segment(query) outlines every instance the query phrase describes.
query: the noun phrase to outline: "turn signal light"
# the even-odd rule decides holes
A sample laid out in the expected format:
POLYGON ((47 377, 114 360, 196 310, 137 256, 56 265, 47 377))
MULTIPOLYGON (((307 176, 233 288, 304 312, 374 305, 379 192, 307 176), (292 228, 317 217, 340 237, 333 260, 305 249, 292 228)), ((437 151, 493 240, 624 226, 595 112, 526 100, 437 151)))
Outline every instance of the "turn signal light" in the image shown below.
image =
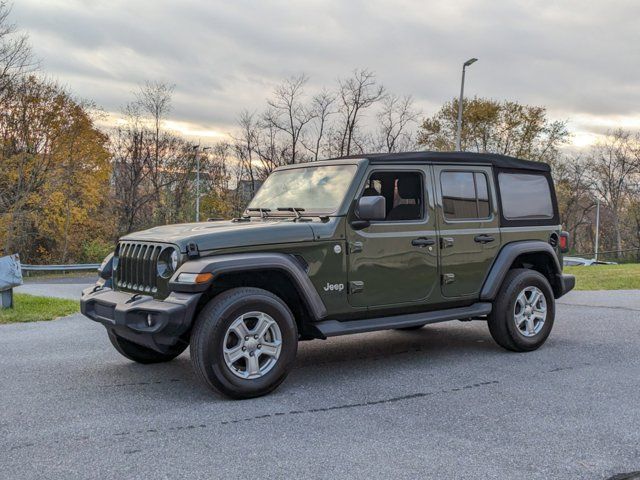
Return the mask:
POLYGON ((189 283, 198 284, 207 283, 213 279, 213 274, 206 272, 208 273, 198 273, 200 274, 192 273, 180 273, 178 277, 177 281, 181 283, 189 283))

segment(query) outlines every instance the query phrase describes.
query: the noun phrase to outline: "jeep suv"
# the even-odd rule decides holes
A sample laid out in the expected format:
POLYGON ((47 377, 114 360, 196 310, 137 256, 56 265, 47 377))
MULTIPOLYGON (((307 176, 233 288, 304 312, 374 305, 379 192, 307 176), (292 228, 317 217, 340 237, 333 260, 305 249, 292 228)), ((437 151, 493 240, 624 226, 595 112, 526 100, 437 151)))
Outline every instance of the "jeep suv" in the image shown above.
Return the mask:
POLYGON ((562 274, 562 253, 567 250, 568 235, 561 231, 558 209, 550 168, 546 164, 489 154, 417 152, 413 153, 365 155, 283 167, 274 171, 260 188, 242 217, 231 220, 162 226, 124 236, 102 264, 98 284, 82 293, 81 313, 105 326, 111 343, 123 356, 140 363, 166 362, 181 354, 188 347, 196 374, 213 389, 235 398, 255 397, 272 391, 285 379, 295 360, 298 341, 388 329, 414 330, 428 324, 452 320, 484 320, 498 345, 515 352, 531 351, 541 346, 551 332, 555 314, 555 300, 574 287, 574 277, 562 274))

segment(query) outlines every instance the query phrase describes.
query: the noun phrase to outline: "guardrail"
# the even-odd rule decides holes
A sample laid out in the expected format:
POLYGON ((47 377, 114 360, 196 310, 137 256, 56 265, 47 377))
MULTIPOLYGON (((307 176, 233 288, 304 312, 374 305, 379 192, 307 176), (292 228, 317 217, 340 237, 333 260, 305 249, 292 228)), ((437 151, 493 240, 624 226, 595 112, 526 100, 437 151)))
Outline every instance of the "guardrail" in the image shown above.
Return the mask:
POLYGON ((27 272, 47 272, 84 271, 97 270, 100 266, 99 262, 98 264, 79 264, 57 265, 37 265, 21 264, 22 271, 27 272))

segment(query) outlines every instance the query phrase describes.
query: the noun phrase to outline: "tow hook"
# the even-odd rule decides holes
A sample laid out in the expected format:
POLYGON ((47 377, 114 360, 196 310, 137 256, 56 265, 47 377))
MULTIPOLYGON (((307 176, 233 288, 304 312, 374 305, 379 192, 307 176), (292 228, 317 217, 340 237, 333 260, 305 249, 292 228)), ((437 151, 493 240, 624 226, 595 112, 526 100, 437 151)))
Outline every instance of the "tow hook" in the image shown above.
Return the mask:
POLYGON ((132 297, 125 301, 125 304, 130 304, 143 297, 139 294, 134 294, 132 297))

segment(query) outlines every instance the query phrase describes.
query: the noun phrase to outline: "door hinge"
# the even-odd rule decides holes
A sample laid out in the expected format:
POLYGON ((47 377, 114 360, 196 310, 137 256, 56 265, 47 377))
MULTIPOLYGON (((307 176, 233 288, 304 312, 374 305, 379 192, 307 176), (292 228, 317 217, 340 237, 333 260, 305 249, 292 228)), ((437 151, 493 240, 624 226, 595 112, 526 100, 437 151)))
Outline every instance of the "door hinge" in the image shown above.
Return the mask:
POLYGON ((362 281, 350 281, 349 284, 349 293, 353 294, 362 292, 364 289, 364 282, 362 281))
POLYGON ((358 241, 356 242, 350 242, 349 245, 349 253, 357 253, 362 251, 363 247, 363 243, 358 241))
POLYGON ((442 250, 443 249, 451 247, 454 245, 454 238, 450 237, 441 237, 440 242, 442 250))
POLYGON ((445 285, 452 283, 455 281, 455 274, 451 273, 447 273, 442 275, 442 284, 445 285))

